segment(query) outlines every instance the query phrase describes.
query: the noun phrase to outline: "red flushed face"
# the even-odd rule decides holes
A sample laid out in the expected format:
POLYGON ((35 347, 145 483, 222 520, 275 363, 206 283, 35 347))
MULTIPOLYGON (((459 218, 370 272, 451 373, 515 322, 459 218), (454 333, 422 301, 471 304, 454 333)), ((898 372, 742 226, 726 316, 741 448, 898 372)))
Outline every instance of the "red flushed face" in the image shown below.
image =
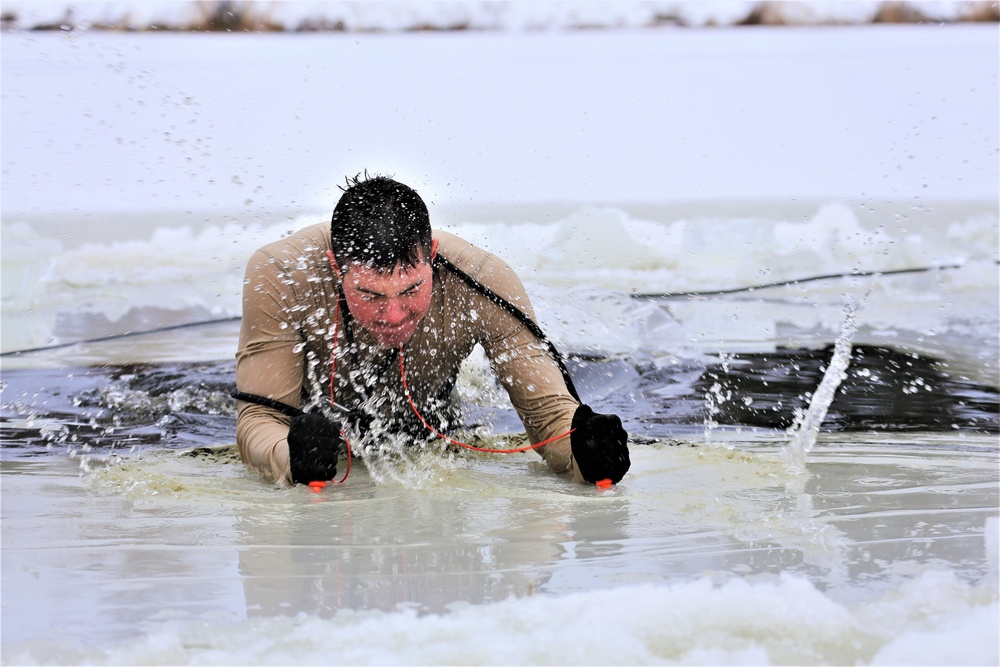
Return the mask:
POLYGON ((431 262, 436 254, 437 239, 432 242, 431 260, 419 262, 415 267, 399 265, 391 272, 380 272, 359 263, 350 263, 341 276, 346 303, 355 321, 371 334, 382 348, 396 348, 408 342, 429 310, 432 294, 432 281, 433 273, 431 262))

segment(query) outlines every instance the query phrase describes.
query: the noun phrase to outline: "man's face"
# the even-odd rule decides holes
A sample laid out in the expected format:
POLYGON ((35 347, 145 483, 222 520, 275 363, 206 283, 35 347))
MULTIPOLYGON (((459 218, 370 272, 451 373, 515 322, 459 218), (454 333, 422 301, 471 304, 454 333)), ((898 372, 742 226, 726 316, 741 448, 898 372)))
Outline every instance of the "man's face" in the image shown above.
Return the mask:
POLYGON ((383 348, 396 348, 408 342, 429 310, 432 293, 432 259, 436 255, 437 239, 432 242, 431 258, 421 261, 414 267, 399 265, 391 272, 381 272, 353 261, 341 275, 345 298, 351 314, 359 325, 368 331, 383 348))

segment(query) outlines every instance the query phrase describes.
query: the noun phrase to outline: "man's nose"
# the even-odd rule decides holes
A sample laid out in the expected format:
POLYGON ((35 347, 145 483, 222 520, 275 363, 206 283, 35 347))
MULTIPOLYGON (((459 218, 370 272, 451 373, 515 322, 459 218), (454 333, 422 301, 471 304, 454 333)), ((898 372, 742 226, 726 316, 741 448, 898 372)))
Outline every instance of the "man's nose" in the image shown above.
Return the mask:
POLYGON ((395 325, 400 323, 406 320, 408 313, 401 299, 388 299, 383 308, 381 314, 381 318, 386 324, 395 325))

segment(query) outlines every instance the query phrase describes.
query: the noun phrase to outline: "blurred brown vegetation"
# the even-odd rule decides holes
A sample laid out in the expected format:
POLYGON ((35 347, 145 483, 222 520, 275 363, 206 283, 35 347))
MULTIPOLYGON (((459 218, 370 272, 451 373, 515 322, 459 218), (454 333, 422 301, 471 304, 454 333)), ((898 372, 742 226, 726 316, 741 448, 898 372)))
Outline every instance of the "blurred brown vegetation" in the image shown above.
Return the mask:
MULTIPOLYGON (((26 24, 16 9, 5 8, 0 15, 3 31, 53 31, 94 30, 132 32, 151 31, 256 33, 271 32, 345 32, 352 29, 339 17, 330 18, 319 15, 298 19, 293 26, 273 18, 272 3, 249 0, 194 0, 188 3, 187 19, 138 24, 127 10, 115 18, 90 21, 81 20, 71 4, 67 6, 60 20, 26 24)), ((840 25, 879 24, 929 24, 979 22, 1000 22, 1000 2, 979 0, 956 4, 947 17, 933 14, 934 5, 911 1, 889 0, 873 6, 873 10, 868 17, 845 19, 810 10, 809 3, 766 0, 756 3, 744 18, 733 21, 728 25, 750 26, 840 25)), ((408 32, 490 30, 489 26, 472 26, 469 21, 424 16, 411 12, 413 22, 396 29, 408 32)), ((673 26, 689 27, 681 11, 654 13, 647 27, 673 26)), ((617 26, 571 22, 560 27, 570 29, 610 29, 617 26)), ((367 28, 360 31, 381 31, 381 28, 367 28)), ((710 22, 707 27, 719 24, 710 22)))

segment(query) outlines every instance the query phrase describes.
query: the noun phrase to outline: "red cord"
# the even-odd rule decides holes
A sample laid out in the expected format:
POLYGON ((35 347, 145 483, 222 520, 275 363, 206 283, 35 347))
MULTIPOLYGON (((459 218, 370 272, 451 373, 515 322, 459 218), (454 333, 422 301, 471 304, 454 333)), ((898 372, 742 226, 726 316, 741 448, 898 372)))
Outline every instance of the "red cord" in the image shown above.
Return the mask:
MULTIPOLYGON (((338 348, 337 339, 337 325, 339 317, 339 307, 340 301, 338 295, 335 302, 336 303, 333 321, 333 338, 334 344, 331 368, 329 392, 331 409, 336 410, 335 395, 335 382, 334 382, 338 348)), ((351 449, 345 432, 341 428, 340 434, 347 450, 347 466, 344 476, 337 482, 330 481, 333 484, 343 484, 349 476, 351 467, 351 449)), ((335 258, 331 250, 328 249, 326 253, 331 265, 335 270, 335 258)))
MULTIPOLYGON (((512 454, 538 449, 552 442, 568 436, 575 430, 573 429, 532 445, 510 449, 498 449, 473 446, 456 440, 441 433, 427 422, 417 408, 410 393, 405 373, 403 346, 399 346, 399 366, 404 393, 411 408, 424 426, 434 435, 451 444, 474 451, 489 453, 512 454)), ((333 321, 333 336, 334 346, 332 358, 329 390, 331 406, 335 409, 335 372, 338 352, 337 333, 340 299, 337 297, 333 321)), ((345 433, 342 429, 340 433, 347 448, 347 469, 342 479, 330 484, 343 484, 350 473, 351 457, 350 446, 345 433)), ((326 253, 332 269, 336 272, 335 257, 330 249, 326 253)), ((318 492, 324 487, 325 483, 314 482, 310 484, 314 491, 318 492)))
POLYGON ((499 453, 506 454, 523 452, 537 449, 556 440, 569 436, 576 429, 571 429, 564 433, 552 437, 532 445, 510 449, 498 449, 473 446, 453 439, 439 432, 426 421, 417 408, 411 396, 406 379, 404 364, 403 346, 399 347, 399 364, 404 393, 411 408, 424 426, 433 434, 451 444, 474 451, 489 453, 499 453))

